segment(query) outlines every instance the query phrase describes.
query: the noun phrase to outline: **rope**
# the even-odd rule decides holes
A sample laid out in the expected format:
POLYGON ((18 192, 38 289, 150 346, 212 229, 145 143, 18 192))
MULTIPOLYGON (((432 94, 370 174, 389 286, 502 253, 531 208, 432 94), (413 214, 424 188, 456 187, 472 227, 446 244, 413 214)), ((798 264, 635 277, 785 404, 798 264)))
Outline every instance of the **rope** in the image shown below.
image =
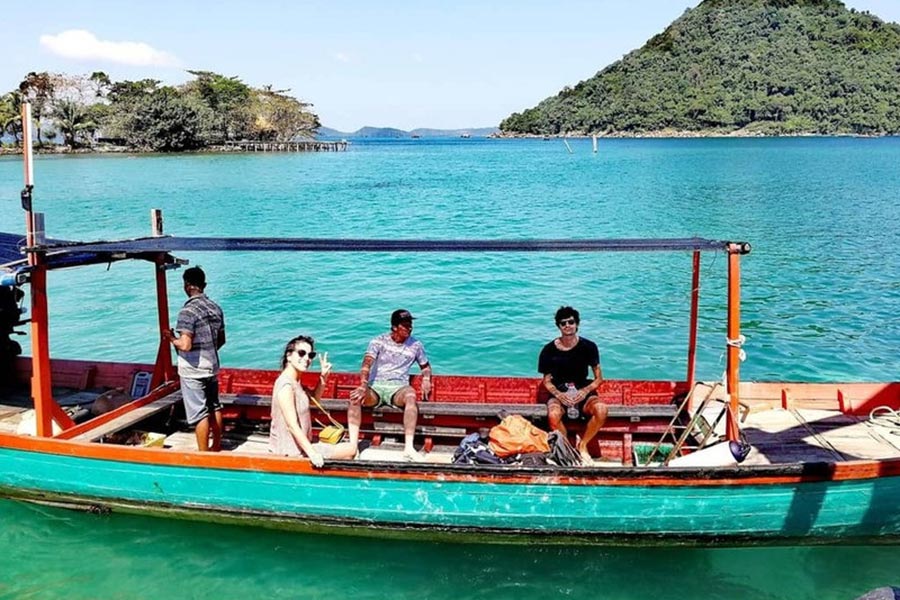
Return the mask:
MULTIPOLYGON (((743 348, 743 346, 746 341, 745 335, 741 334, 736 339, 726 338, 726 345, 730 347, 735 347, 739 349, 738 357, 741 362, 745 361, 747 356, 746 352, 743 348)), ((721 380, 720 380, 723 387, 727 387, 727 369, 722 372, 721 380)), ((724 361, 725 353, 723 352, 720 356, 720 363, 724 361)))
POLYGON ((746 341, 746 337, 742 333, 736 339, 726 338, 726 342, 727 346, 739 348, 739 358, 741 362, 745 361, 746 357, 746 353, 743 349, 743 346, 746 341))
POLYGON ((887 434, 900 435, 900 412, 884 405, 872 409, 869 414, 869 423, 874 426, 887 430, 887 434))

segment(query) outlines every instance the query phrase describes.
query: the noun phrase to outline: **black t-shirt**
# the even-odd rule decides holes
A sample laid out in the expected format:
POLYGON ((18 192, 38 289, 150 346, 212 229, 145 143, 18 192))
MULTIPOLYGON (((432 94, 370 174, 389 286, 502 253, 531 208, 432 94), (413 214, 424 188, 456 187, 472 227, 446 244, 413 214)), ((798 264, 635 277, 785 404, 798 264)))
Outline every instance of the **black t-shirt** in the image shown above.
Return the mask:
POLYGON ((547 344, 540 353, 538 365, 538 371, 543 374, 551 374, 553 384, 559 389, 564 391, 567 383, 572 382, 579 389, 588 384, 587 376, 590 368, 599 364, 599 351, 597 345, 591 341, 582 337, 572 349, 564 351, 556 347, 555 340, 547 344))

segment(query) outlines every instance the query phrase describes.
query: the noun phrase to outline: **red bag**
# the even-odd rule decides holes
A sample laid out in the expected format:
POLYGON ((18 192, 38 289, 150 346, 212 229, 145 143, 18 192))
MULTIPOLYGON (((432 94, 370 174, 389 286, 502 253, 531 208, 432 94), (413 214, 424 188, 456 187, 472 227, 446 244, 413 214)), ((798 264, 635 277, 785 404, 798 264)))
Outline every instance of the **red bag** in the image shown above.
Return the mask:
POLYGON ((522 453, 549 453, 548 433, 538 428, 522 416, 513 414, 506 416, 499 424, 490 430, 489 445, 492 451, 499 457, 506 457, 522 453))

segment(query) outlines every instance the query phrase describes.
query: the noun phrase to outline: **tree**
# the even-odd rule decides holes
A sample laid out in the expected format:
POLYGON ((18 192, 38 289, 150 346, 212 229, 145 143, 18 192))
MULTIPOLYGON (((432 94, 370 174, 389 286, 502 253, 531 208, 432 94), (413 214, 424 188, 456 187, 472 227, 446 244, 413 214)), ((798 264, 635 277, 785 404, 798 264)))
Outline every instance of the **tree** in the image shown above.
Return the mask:
POLYGON ((75 148, 79 143, 84 132, 96 129, 96 124, 91 121, 87 107, 73 100, 57 100, 53 105, 51 115, 58 130, 63 136, 65 145, 71 149, 75 148))
POLYGON ((95 98, 105 98, 112 86, 112 81, 106 73, 101 71, 97 71, 92 73, 88 78, 94 88, 95 98))
POLYGON ((251 109, 253 120, 251 127, 251 133, 258 139, 281 141, 289 141, 299 137, 313 137, 321 125, 316 115, 307 109, 312 105, 286 95, 281 91, 272 91, 272 86, 267 86, 261 90, 256 90, 251 109))
POLYGON ((22 95, 24 102, 30 102, 32 106, 32 116, 36 125, 37 141, 39 146, 42 146, 42 118, 50 103, 54 96, 54 78, 47 72, 36 73, 31 71, 19 85, 19 91, 22 95))
POLYGON ((245 137, 249 129, 251 119, 249 109, 254 90, 235 77, 228 77, 209 71, 187 71, 197 78, 182 87, 185 94, 196 96, 208 110, 204 112, 205 127, 209 132, 208 137, 215 141, 245 137))
POLYGON ((129 131, 135 113, 141 105, 145 103, 148 97, 159 89, 159 80, 145 79, 138 81, 132 81, 128 80, 112 83, 107 93, 107 99, 110 103, 107 113, 102 120, 97 123, 103 127, 104 137, 128 140, 131 136, 129 131))
POLYGON ((126 114, 122 123, 122 134, 128 144, 134 148, 163 152, 187 150, 202 146, 200 117, 195 108, 172 87, 166 86, 144 95, 134 97, 129 105, 130 112, 126 114))
POLYGON ((0 97, 0 135, 7 133, 13 135, 17 145, 20 143, 21 125, 21 114, 22 98, 20 93, 16 91, 8 93, 0 97))

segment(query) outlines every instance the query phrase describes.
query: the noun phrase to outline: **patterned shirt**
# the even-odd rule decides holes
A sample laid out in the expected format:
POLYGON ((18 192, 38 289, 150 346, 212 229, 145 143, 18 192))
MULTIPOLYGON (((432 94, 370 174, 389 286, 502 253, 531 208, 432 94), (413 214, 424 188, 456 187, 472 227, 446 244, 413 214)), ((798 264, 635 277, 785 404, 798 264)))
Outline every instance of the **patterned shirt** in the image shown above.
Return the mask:
POLYGON ((391 382, 403 383, 405 385, 409 383, 410 368, 415 361, 422 368, 427 365, 428 361, 422 342, 411 336, 400 345, 392 339, 390 333, 385 333, 371 340, 365 354, 374 358, 370 381, 391 382))
POLYGON ((178 351, 178 372, 180 376, 197 379, 216 375, 219 370, 219 360, 217 344, 220 334, 225 328, 224 316, 221 308, 202 293, 188 299, 179 313, 176 328, 180 334, 187 333, 192 335, 192 348, 188 352, 178 351))

